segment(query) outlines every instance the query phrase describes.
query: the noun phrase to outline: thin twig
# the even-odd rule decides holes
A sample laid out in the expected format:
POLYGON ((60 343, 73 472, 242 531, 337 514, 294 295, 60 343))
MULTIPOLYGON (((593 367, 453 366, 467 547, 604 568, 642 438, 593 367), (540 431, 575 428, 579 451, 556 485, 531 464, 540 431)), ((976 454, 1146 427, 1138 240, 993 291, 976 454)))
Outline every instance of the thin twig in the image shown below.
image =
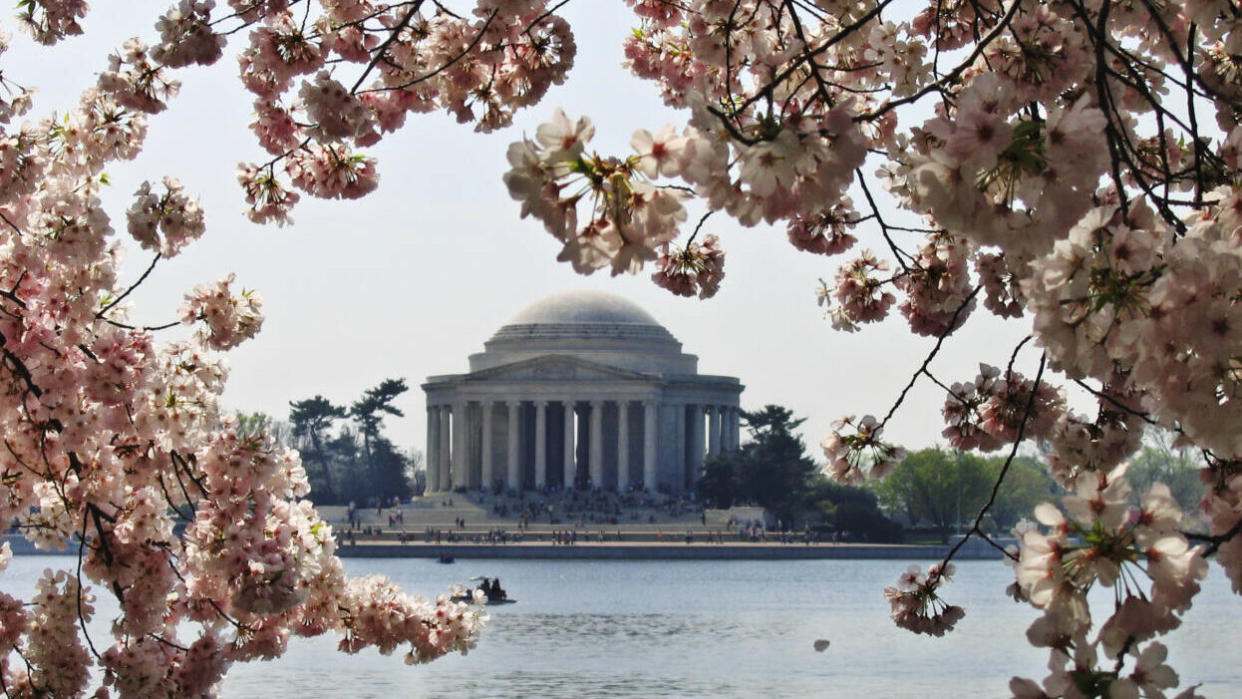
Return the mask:
POLYGON ((918 377, 928 371, 928 367, 940 350, 946 338, 957 329, 957 320, 960 315, 970 304, 983 287, 979 284, 955 311, 945 331, 939 335, 935 344, 920 366, 914 373, 909 381, 900 393, 897 399, 878 426, 883 428, 892 417, 903 402, 906 396, 917 381, 918 377))

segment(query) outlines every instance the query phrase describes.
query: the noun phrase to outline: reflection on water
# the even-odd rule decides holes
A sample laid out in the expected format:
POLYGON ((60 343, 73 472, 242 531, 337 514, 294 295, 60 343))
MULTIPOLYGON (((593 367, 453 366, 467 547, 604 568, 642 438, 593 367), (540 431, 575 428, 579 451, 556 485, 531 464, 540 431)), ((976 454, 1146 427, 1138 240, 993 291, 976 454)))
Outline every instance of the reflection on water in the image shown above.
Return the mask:
MULTIPOLYGON (((335 652, 336 638, 294 639, 282 660, 236 665, 222 687, 229 698, 290 697, 305 699, 356 697, 993 697, 1006 695, 1009 680, 1014 674, 1043 678, 1047 654, 1026 645, 1022 632, 1035 617, 1034 610, 1007 600, 1002 592, 1013 573, 1000 563, 963 562, 945 595, 968 610, 959 630, 942 639, 917 637, 893 627, 881 592, 909 563, 901 561, 462 561, 447 567, 428 560, 348 559, 350 574, 384 573, 411 591, 434 595, 477 575, 499 576, 518 603, 489 609, 491 621, 478 648, 466 656, 452 656, 424 666, 404 666, 401 652, 385 657, 368 650, 351 657, 335 652), (821 637, 832 641, 826 653, 814 652, 812 642, 821 637)), ((1182 686, 1202 681, 1204 696, 1237 696, 1242 683, 1242 667, 1236 661, 1242 614, 1225 578, 1215 568, 1182 631, 1169 637, 1170 663, 1182 673, 1182 686)), ((54 559, 18 557, 0 579, 5 590, 26 595, 44 566, 73 564, 54 559)), ((115 608, 102 599, 94 628, 102 634, 115 608)), ((1094 602, 1102 612, 1111 597, 1104 589, 1094 602)))

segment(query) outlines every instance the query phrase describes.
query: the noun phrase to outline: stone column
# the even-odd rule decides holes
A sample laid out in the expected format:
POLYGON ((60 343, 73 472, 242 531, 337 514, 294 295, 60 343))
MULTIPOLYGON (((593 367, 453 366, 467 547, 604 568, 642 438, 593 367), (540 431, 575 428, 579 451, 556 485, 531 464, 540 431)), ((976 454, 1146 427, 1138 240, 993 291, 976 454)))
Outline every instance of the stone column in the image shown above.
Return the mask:
POLYGON ((656 492, 657 486, 657 423, 658 405, 656 401, 644 401, 644 439, 643 472, 645 490, 652 493, 656 492))
POLYGON ((729 447, 736 451, 741 448, 741 417, 738 411, 742 410, 737 406, 729 406, 729 443, 733 445, 729 447))
POLYGON ((468 486, 468 461, 467 456, 468 446, 468 418, 467 413, 468 403, 464 401, 457 401, 452 410, 452 434, 453 444, 451 457, 452 481, 455 487, 468 486))
POLYGON ((508 401, 508 450, 507 483, 508 487, 516 490, 521 488, 521 480, 519 454, 519 419, 520 401, 508 401))
POLYGON ((691 404, 690 459, 687 465, 688 475, 687 482, 693 482, 701 476, 704 459, 704 433, 705 429, 703 408, 702 404, 691 404))
POLYGON ((492 425, 494 405, 492 401, 484 400, 481 405, 482 412, 481 467, 482 488, 489 491, 493 488, 495 477, 493 463, 492 425))
POLYGON ((723 423, 722 407, 718 406, 708 406, 707 410, 708 426, 708 443, 707 452, 709 457, 714 457, 718 455, 720 451, 721 441, 721 427, 723 423))
POLYGON ((602 487, 603 477, 603 442, 602 433, 603 401, 590 401, 589 470, 593 487, 602 487))
POLYGON ((439 491, 439 416, 438 407, 428 404, 427 409, 427 430, 426 437, 427 441, 426 464, 426 481, 425 494, 439 491))
POLYGON ((684 490, 689 467, 687 461, 688 450, 687 445, 688 441, 686 411, 687 405, 683 404, 672 405, 674 417, 674 436, 675 452, 673 481, 671 485, 675 493, 684 490))
POLYGON ((629 401, 617 401, 618 409, 618 418, 617 475, 617 493, 624 493, 629 484, 629 436, 628 423, 629 401))
POLYGON ((437 468, 439 488, 441 492, 451 491, 453 487, 450 464, 451 431, 450 419, 452 409, 448 406, 438 406, 440 435, 439 439, 438 460, 437 468))
POLYGON ((565 399, 564 404, 564 446, 563 469, 563 487, 572 488, 575 482, 576 468, 574 449, 574 414, 575 406, 573 400, 565 399))
POLYGON ((543 489, 546 485, 546 457, 547 453, 546 446, 546 411, 547 401, 535 401, 536 410, 535 431, 535 484, 537 489, 543 489))

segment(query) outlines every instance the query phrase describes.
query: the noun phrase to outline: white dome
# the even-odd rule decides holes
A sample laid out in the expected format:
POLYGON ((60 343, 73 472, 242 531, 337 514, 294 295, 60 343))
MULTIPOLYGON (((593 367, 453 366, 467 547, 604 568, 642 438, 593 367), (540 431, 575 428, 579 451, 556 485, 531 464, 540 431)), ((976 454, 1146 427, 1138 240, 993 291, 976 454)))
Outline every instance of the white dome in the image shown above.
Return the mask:
POLYGON ((633 371, 661 374, 694 374, 697 370, 697 357, 681 352, 681 345, 669 331, 642 308, 626 298, 598 291, 581 290, 556 293, 531 304, 514 316, 484 344, 485 352, 470 356, 471 372, 550 354, 566 355, 633 371))
POLYGON ((652 316, 633 302, 619 296, 597 291, 580 290, 556 293, 531 304, 512 318, 506 325, 613 323, 661 326, 652 316))

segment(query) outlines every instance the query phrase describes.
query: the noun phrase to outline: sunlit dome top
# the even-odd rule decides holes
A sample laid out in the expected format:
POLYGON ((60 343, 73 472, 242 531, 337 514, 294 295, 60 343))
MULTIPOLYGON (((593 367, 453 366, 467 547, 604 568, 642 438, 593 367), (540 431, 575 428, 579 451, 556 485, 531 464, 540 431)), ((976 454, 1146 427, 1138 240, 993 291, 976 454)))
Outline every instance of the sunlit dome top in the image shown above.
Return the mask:
POLYGON ((650 314, 629 300, 615 295, 597 291, 580 290, 561 292, 544 298, 530 305, 513 317, 506 325, 565 324, 590 323, 612 323, 646 325, 662 327, 650 314))

